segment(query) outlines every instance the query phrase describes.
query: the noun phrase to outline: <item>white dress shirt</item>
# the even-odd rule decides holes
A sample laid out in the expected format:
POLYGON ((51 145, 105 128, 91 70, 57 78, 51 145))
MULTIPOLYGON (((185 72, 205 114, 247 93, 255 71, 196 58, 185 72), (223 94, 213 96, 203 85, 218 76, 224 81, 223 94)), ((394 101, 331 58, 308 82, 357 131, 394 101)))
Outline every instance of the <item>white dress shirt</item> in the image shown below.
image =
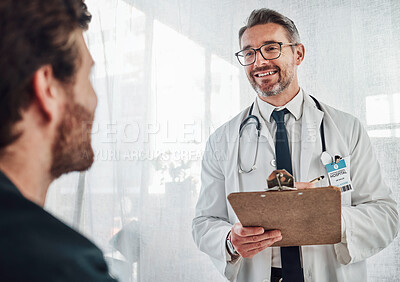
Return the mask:
MULTIPOLYGON (((263 126, 267 127, 275 143, 275 137, 277 125, 272 116, 273 111, 275 110, 279 111, 285 108, 289 110, 290 113, 285 115, 285 127, 286 127, 291 155, 293 175, 295 175, 297 170, 299 170, 300 166, 301 138, 301 129, 303 109, 303 103, 304 99, 303 90, 300 89, 297 95, 290 101, 286 105, 279 107, 274 106, 264 101, 257 97, 257 106, 262 120, 260 121, 263 126)), ((272 260, 271 267, 281 268, 280 247, 272 247, 272 260)))

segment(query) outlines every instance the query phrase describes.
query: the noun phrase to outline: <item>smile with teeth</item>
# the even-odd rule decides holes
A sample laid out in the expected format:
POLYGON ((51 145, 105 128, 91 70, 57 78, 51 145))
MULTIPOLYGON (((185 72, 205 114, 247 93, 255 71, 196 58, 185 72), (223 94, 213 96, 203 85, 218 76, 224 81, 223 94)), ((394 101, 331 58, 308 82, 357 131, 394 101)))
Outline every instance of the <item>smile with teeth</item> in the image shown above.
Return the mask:
POLYGON ((276 71, 270 71, 268 72, 261 73, 254 75, 257 77, 263 77, 275 74, 276 73, 278 72, 276 71))

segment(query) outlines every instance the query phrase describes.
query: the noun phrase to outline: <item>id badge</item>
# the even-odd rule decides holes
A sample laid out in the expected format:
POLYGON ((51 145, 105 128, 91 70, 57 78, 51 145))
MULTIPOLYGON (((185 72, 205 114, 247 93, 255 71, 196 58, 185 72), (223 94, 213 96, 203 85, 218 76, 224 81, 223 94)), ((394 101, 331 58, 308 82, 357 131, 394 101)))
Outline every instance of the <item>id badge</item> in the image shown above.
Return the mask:
POLYGON ((326 167, 329 179, 332 186, 340 187, 342 193, 348 192, 352 192, 353 191, 353 187, 350 178, 350 156, 341 159, 337 162, 333 162, 326 165, 325 167, 326 167))

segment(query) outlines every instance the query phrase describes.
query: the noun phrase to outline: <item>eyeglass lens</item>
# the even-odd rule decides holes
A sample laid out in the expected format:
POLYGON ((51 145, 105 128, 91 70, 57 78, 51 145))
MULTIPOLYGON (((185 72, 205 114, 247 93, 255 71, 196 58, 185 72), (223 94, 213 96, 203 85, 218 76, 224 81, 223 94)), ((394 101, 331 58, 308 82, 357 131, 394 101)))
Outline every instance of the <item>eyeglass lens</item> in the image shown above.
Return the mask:
MULTIPOLYGON (((271 44, 266 44, 260 47, 260 51, 265 60, 270 60, 275 59, 279 57, 281 51, 281 47, 279 43, 269 43, 271 44)), ((253 49, 247 49, 240 51, 237 55, 239 62, 243 65, 249 65, 254 63, 256 59, 256 51, 253 49)))

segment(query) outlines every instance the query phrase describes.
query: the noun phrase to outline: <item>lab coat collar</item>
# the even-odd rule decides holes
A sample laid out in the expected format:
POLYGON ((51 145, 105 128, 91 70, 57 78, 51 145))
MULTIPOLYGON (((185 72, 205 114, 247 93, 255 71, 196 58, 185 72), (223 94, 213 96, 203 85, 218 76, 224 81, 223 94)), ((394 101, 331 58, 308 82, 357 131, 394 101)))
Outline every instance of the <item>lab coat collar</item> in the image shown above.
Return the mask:
MULTIPOLYGON (((267 141, 273 150, 274 150, 275 147, 273 139, 271 134, 267 127, 264 119, 260 112, 260 110, 257 104, 257 99, 259 99, 257 95, 256 101, 254 102, 255 106, 253 108, 253 115, 257 116, 261 125, 261 127, 260 134, 267 139, 267 141)), ((267 104, 267 103, 261 100, 261 102, 267 104)))

